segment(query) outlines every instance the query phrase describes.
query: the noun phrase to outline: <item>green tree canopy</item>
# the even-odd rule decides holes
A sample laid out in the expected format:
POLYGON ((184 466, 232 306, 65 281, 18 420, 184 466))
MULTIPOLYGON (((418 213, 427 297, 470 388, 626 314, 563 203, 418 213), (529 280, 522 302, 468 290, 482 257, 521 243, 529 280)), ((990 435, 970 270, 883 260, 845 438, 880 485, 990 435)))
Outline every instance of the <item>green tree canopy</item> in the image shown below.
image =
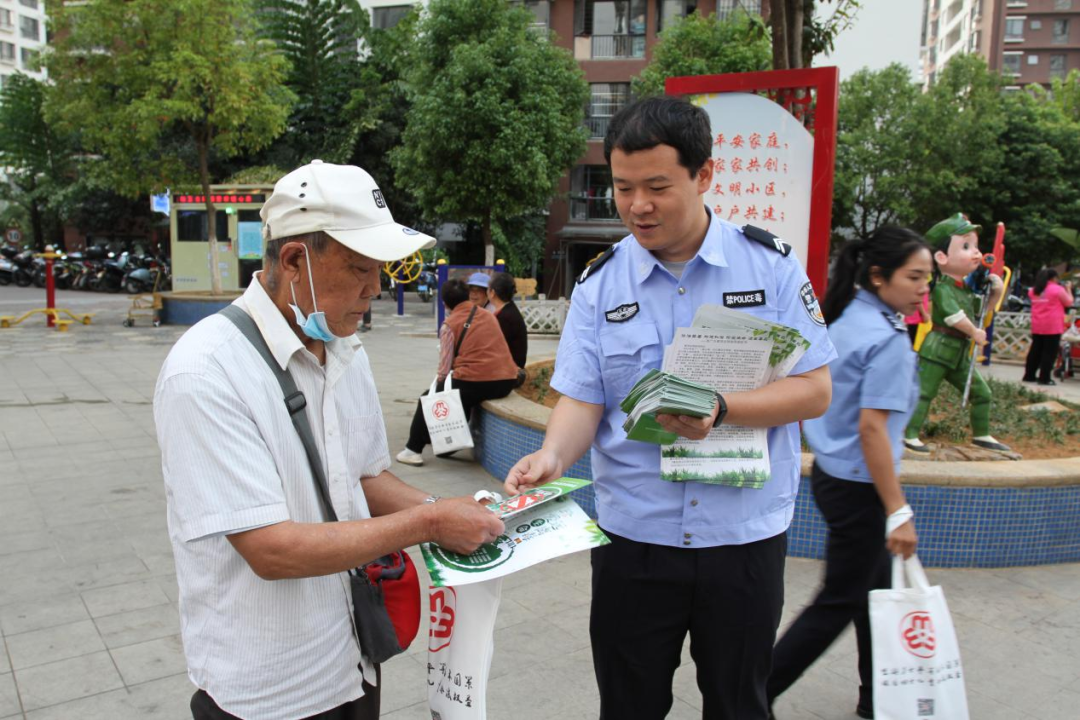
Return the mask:
POLYGON ((315 158, 334 163, 348 162, 358 133, 345 110, 360 74, 358 43, 367 25, 367 16, 355 0, 258 0, 258 16, 262 27, 261 34, 274 42, 288 61, 290 68, 285 83, 297 98, 288 120, 289 131, 279 141, 286 151, 273 157, 279 164, 294 168, 315 158))
POLYGON ((420 22, 409 79, 413 100, 401 146, 391 156, 399 185, 414 194, 426 218, 478 222, 482 228, 486 262, 493 262, 492 223, 544 208, 554 194, 559 178, 586 149, 586 133, 583 123, 588 91, 583 75, 570 54, 529 29, 531 13, 500 0, 433 0, 420 22))
POLYGON ((58 132, 46 122, 44 112, 45 84, 20 73, 8 76, 0 95, 0 164, 9 182, 0 185, 0 199, 12 204, 7 214, 20 217, 29 225, 28 229, 34 245, 40 251, 48 241, 59 241, 62 235, 62 227, 57 211, 58 191, 67 184, 74 169, 72 156, 75 147, 70 137, 58 132))
MULTIPOLYGON (((137 196, 170 186, 198 183, 207 199, 207 218, 215 217, 209 189, 211 156, 228 157, 264 147, 284 130, 293 96, 282 83, 288 66, 271 43, 258 41, 248 0, 96 0, 83 5, 51 4, 49 10, 55 40, 44 60, 54 87, 46 99, 46 115, 63 130, 79 131, 83 147, 101 157, 92 168, 106 186, 124 195, 137 196)), ((210 262, 213 292, 222 291, 219 263, 210 262)), ((208 222, 211 258, 218 257, 215 223, 208 222)))
POLYGON ((639 97, 664 94, 664 81, 670 77, 717 74, 766 70, 770 68, 770 45, 766 30, 760 20, 742 12, 735 12, 723 20, 714 14, 704 17, 698 11, 680 20, 660 33, 658 44, 654 47, 652 60, 638 77, 632 80, 633 93, 639 97))

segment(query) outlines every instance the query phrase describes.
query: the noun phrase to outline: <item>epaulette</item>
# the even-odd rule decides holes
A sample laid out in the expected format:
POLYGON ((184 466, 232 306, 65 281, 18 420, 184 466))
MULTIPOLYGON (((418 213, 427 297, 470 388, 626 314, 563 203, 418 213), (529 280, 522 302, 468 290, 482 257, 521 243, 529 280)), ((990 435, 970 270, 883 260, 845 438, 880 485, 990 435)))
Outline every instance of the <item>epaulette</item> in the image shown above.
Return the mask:
POLYGON ((899 332, 907 332, 907 328, 906 324, 901 316, 895 313, 889 313, 883 310, 881 313, 895 330, 899 332))
POLYGON ((617 246, 613 244, 590 261, 576 280, 576 284, 582 283, 611 258, 614 254, 617 246))
POLYGON ((742 227, 742 231, 744 236, 761 244, 777 252, 786 257, 791 253, 792 247, 783 241, 777 236, 763 229, 747 224, 742 227))

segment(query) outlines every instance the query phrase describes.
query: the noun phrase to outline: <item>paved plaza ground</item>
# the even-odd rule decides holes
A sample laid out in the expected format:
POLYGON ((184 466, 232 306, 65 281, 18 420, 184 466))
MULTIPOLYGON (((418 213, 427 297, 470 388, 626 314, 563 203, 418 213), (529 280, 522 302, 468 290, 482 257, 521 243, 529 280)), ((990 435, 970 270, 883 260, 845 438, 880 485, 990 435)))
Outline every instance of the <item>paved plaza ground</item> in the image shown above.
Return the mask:
MULTIPOLYGON (((44 328, 40 320, 0 334, 0 718, 105 720, 187 718, 191 692, 178 633, 177 590, 165 518, 165 499, 151 409, 153 388, 162 360, 184 328, 121 327, 128 303, 126 297, 62 292, 58 304, 98 313, 93 325, 59 333, 44 328)), ((931 580, 944 586, 960 637, 973 720, 1072 720, 1080 716, 1080 564, 1031 568, 930 571, 931 580)), ((598 706, 589 652, 588 621, 590 594, 588 556, 578 553, 507 578, 496 633, 489 702, 491 720, 596 718, 598 706)), ((376 303, 374 331, 362 336, 379 386, 393 454, 402 448, 417 394, 430 383, 438 355, 432 306, 410 301, 406 318, 395 318, 390 300, 376 303)), ((777 705, 778 720, 851 720, 856 697, 854 641, 850 631, 777 705)), ((384 666, 383 717, 392 720, 426 720, 425 642, 384 666)), ((394 465, 394 472, 428 491, 450 496, 501 485, 465 455, 461 460, 429 460, 422 469, 394 465)), ((785 626, 814 594, 822 563, 791 558, 786 575, 785 626)), ((676 702, 669 717, 687 720, 701 716, 694 666, 686 652, 675 681, 676 702)), ((0 315, 28 309, 41 302, 41 290, 0 287, 0 315)), ((532 338, 531 355, 553 354, 555 339, 532 338)), ((1080 381, 1051 388, 1070 399, 1080 399, 1080 381)), ((993 374, 1018 375, 1020 369, 995 365, 993 374)))

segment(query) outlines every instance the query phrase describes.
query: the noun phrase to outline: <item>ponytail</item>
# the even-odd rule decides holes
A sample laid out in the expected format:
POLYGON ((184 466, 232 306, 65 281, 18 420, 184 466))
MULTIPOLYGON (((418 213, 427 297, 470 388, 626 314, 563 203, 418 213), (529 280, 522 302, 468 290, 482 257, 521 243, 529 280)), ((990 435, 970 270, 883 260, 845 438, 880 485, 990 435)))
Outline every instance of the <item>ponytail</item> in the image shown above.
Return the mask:
POLYGON ((856 278, 866 242, 862 240, 848 242, 842 250, 834 265, 833 274, 827 290, 823 305, 823 313, 826 324, 831 324, 840 316, 854 297, 856 292, 856 278))
POLYGON ((1053 268, 1043 268, 1037 273, 1034 288, 1035 294, 1041 296, 1045 291, 1049 281, 1058 277, 1058 273, 1053 268))
POLYGON ((922 250, 931 250, 921 235, 909 229, 896 226, 883 226, 874 232, 869 238, 848 243, 841 252, 835 263, 823 306, 823 313, 826 323, 830 324, 839 318, 854 297, 859 286, 874 293, 870 280, 870 268, 877 268, 883 278, 888 281, 895 271, 904 265, 913 254, 922 250))

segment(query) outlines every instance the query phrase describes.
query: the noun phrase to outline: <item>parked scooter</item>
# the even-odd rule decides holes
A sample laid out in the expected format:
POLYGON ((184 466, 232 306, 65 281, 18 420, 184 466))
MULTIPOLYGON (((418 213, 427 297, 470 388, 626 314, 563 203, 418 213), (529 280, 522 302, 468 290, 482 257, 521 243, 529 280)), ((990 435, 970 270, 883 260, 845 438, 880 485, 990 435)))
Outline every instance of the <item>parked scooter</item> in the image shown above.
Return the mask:
POLYGON ((0 249, 0 286, 10 285, 14 278, 15 266, 12 259, 17 252, 14 248, 5 246, 0 249))
POLYGON ((420 298, 424 302, 429 302, 437 291, 438 287, 438 282, 436 273, 425 266, 421 272, 417 281, 417 292, 420 298))
POLYGON ((32 284, 35 270, 34 263, 33 252, 29 250, 20 251, 14 248, 7 247, 0 250, 4 257, 8 259, 12 267, 11 274, 11 280, 16 285, 20 287, 25 287, 32 284))

